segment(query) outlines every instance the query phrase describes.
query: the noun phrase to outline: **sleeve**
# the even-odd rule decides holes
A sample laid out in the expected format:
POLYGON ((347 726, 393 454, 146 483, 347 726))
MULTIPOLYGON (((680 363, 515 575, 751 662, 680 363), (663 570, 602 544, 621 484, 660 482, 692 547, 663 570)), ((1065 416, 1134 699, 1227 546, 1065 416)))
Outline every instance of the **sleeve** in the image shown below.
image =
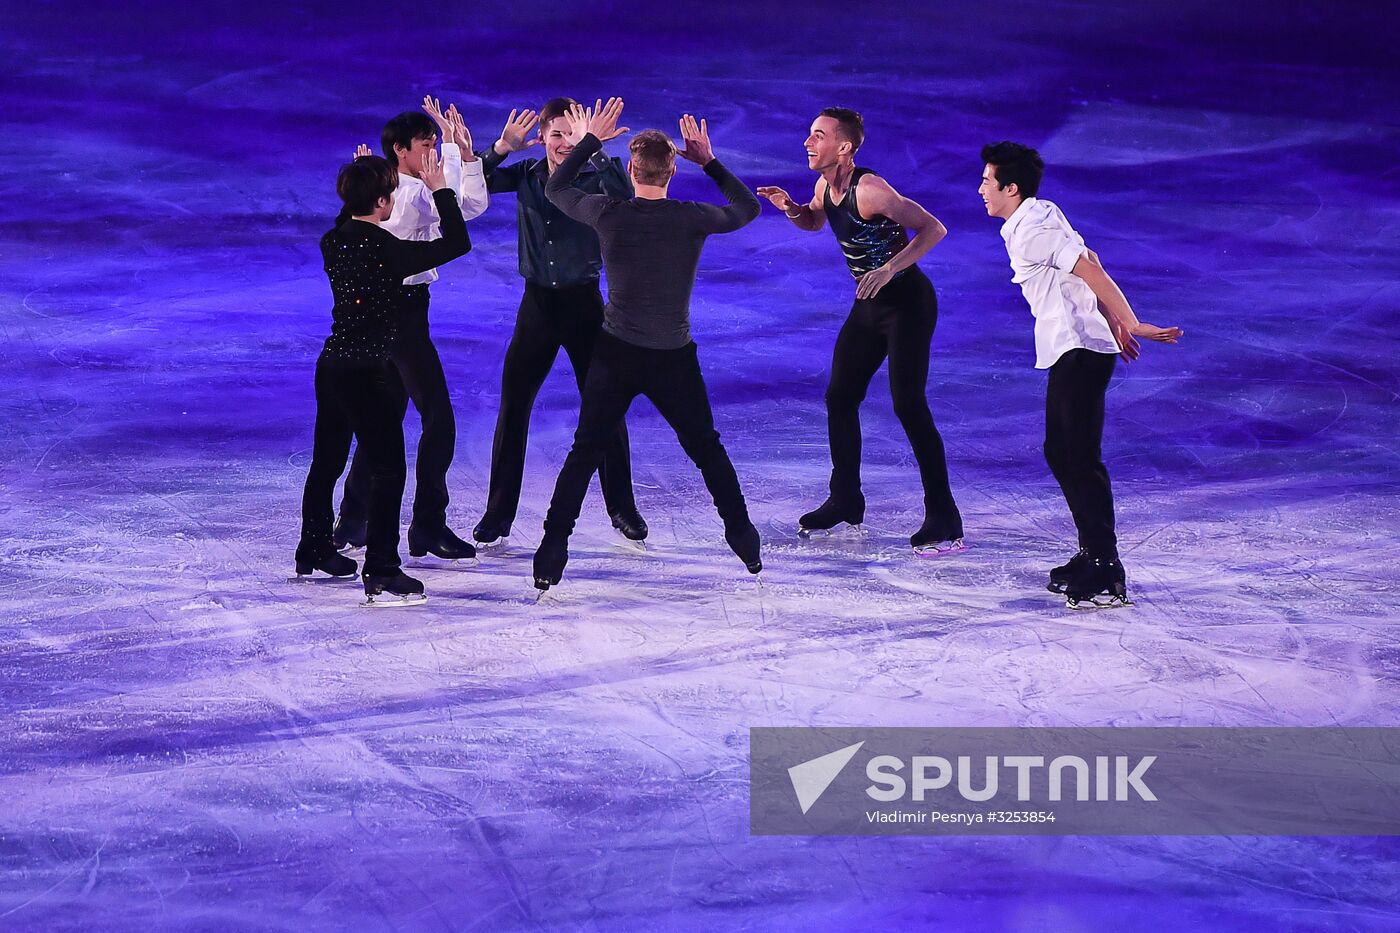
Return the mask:
POLYGON ((395 278, 407 278, 444 264, 469 252, 471 245, 456 193, 449 188, 444 188, 432 194, 440 220, 442 237, 428 241, 411 241, 394 238, 388 241, 387 251, 395 278))
POLYGON ((431 193, 426 186, 414 179, 410 182, 402 181, 406 176, 400 175, 401 183, 399 189, 395 193, 394 202, 390 217, 381 224, 382 228, 400 239, 408 239, 424 225, 423 217, 433 217, 433 202, 431 193))
POLYGON ((568 216, 573 219, 594 227, 607 206, 612 203, 612 198, 602 194, 588 194, 573 187, 573 183, 587 160, 601 148, 601 143, 595 135, 587 134, 570 155, 550 176, 545 188, 545 196, 568 216))
POLYGON ((631 199, 635 193, 629 177, 620 159, 607 157, 600 149, 591 160, 598 171, 598 176, 603 194, 616 199, 623 200, 631 199))
POLYGON ((506 167, 502 164, 504 157, 495 155, 494 150, 488 150, 487 154, 481 157, 486 186, 489 193, 504 193, 518 191, 527 173, 534 165, 536 160, 528 159, 506 167))
POLYGON ((1052 208, 1048 217, 1024 232, 1018 239, 1019 252, 1026 261, 1036 265, 1046 265, 1061 271, 1070 272, 1086 250, 1084 240, 1069 224, 1056 208, 1052 208))
POLYGON ((700 210, 700 225, 702 232, 708 234, 732 232, 741 228, 756 219, 762 210, 756 195, 741 181, 717 160, 713 159, 704 168, 705 173, 716 182, 729 203, 723 207, 701 203, 696 205, 700 210))
POLYGON ((457 194, 464 218, 470 220, 483 214, 489 205, 489 195, 484 177, 482 160, 477 159, 467 163, 462 163, 459 147, 454 144, 447 144, 443 148, 445 155, 450 147, 456 157, 447 159, 447 175, 449 187, 457 194), (456 182, 449 173, 455 162, 456 182))

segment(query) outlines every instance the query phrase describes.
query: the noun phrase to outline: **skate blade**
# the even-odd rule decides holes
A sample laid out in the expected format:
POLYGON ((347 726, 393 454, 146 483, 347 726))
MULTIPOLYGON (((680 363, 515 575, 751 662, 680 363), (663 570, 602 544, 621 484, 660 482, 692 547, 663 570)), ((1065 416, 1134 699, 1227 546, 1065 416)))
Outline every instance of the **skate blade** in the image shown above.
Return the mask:
POLYGON ((815 538, 849 538, 866 536, 867 530, 863 524, 856 524, 840 523, 828 529, 809 529, 799 525, 798 537, 804 540, 811 540, 815 538))
POLYGON ((616 530, 615 543, 623 548, 641 553, 646 553, 648 549, 645 539, 641 540, 630 539, 624 535, 619 531, 616 530))
POLYGON ((346 544, 336 548, 337 552, 348 556, 349 555, 354 552, 364 552, 366 549, 366 545, 361 544, 361 545, 350 544, 346 544))
POLYGON ((1066 608, 1077 611, 1089 611, 1103 609, 1114 609, 1134 606, 1133 602, 1126 596, 1099 594, 1099 595, 1078 600, 1068 597, 1066 599, 1066 608))
POLYGON ((962 538, 956 540, 935 542, 927 545, 918 546, 913 548, 915 555, 922 557, 931 558, 965 551, 968 547, 962 538))
POLYGON ((480 562, 477 557, 465 558, 441 558, 434 555, 424 555, 420 556, 411 556, 411 566, 418 569, 441 570, 466 570, 478 567, 480 562))
POLYGON ((510 536, 504 536, 489 542, 484 542, 476 540, 472 542, 478 552, 494 551, 498 552, 505 549, 509 544, 510 540, 510 536))
POLYGON ((364 608, 402 608, 420 605, 426 603, 427 599, 426 594, 419 593, 402 596, 394 594, 380 594, 376 596, 367 596, 364 602, 359 605, 364 608))
POLYGON ((341 582, 352 582, 358 580, 359 576, 358 571, 352 575, 334 576, 323 574, 299 574, 287 578, 287 584, 327 584, 341 582))

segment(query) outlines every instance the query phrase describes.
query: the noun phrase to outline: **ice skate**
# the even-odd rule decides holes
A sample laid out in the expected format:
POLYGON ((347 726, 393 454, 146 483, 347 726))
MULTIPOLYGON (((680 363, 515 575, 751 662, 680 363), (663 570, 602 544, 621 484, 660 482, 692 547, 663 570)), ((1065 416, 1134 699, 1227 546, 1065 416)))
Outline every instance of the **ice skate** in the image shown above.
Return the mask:
POLYGON ((1050 570, 1047 588, 1050 592, 1062 594, 1066 592, 1069 582, 1080 570, 1089 559, 1087 549, 1081 548, 1064 564, 1050 570))
POLYGON ((1117 608, 1133 605, 1127 596, 1124 569, 1118 559, 1096 558, 1087 558, 1078 573, 1069 581, 1065 592, 1067 608, 1078 610, 1117 608))
POLYGON ((799 536, 807 539, 818 533, 831 533, 840 525, 847 525, 851 531, 858 534, 863 531, 861 526, 864 518, 865 504, 863 494, 858 493, 853 497, 838 497, 834 495, 829 496, 818 508, 803 515, 799 520, 799 536))
POLYGON ((610 513, 612 525, 631 547, 638 550, 645 550, 644 542, 649 532, 648 526, 634 505, 630 508, 623 509, 610 513))
POLYGON ((461 539, 449 528, 445 526, 435 531, 424 531, 410 526, 408 533, 408 550, 411 557, 423 557, 430 554, 439 559, 449 561, 473 561, 476 556, 476 549, 469 543, 461 539))
POLYGON ((424 604, 427 600, 422 582, 397 571, 391 575, 367 574, 363 576, 366 598, 363 605, 367 607, 382 608, 405 607, 424 604))
POLYGON ((289 578, 289 582, 304 582, 327 581, 337 579, 353 579, 358 570, 358 565, 354 560, 344 555, 332 551, 314 558, 306 558, 298 556, 295 562, 296 576, 289 578), (317 577, 317 571, 328 576, 317 577))
POLYGON ((337 519, 332 536, 332 541, 337 551, 341 551, 349 549, 361 549, 366 546, 367 534, 367 522, 363 520, 349 520, 342 515, 337 519))
POLYGON ((758 531, 751 522, 747 522, 744 526, 726 531, 726 541, 734 552, 744 564, 749 573, 757 575, 762 571, 761 550, 761 541, 758 531))
POLYGON ((508 544, 511 527, 510 523, 501 522, 486 515, 475 527, 472 534, 477 550, 498 550, 503 548, 508 544))
POLYGON ((552 537, 547 532, 534 556, 534 586, 542 593, 551 587, 558 585, 568 560, 567 539, 552 537))

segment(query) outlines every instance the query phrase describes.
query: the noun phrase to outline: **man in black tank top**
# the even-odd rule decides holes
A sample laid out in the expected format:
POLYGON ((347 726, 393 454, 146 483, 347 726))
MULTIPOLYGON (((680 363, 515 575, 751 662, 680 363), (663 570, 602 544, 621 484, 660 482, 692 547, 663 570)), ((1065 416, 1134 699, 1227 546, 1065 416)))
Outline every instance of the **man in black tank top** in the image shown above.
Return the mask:
POLYGON ((938 315, 934 286, 914 263, 947 234, 942 224, 918 204, 900 195, 879 174, 854 165, 854 155, 864 139, 863 121, 857 112, 843 108, 827 108, 813 121, 806 143, 809 167, 820 173, 810 203, 798 204, 780 187, 760 187, 756 191, 776 206, 800 229, 816 231, 829 221, 857 284, 854 304, 836 340, 826 400, 832 466, 829 496, 821 506, 800 518, 800 535, 846 523, 857 527, 864 519, 865 503, 860 480, 861 435, 858 409, 878 368, 888 356, 890 385, 895 412, 913 447, 924 490, 925 520, 910 542, 920 555, 962 550, 963 523, 949 486, 944 447, 925 397, 931 341, 938 315), (911 241, 905 228, 916 232, 911 241))

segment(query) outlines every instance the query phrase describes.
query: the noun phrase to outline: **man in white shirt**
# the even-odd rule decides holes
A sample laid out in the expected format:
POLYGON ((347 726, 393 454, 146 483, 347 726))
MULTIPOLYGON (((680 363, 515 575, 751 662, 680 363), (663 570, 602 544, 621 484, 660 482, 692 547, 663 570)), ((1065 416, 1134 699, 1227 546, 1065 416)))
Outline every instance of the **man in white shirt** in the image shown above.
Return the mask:
MULTIPOLYGON (((429 285, 439 277, 436 269, 403 280, 398 340, 392 354, 393 364, 422 421, 422 431, 416 460, 416 488, 408 539, 411 556, 431 554, 446 560, 475 557, 475 550, 446 525, 447 473, 455 451, 455 419, 440 357, 431 339, 428 321, 429 285)), ((456 192, 464 219, 472 219, 484 212, 490 202, 480 161, 472 150, 470 134, 454 105, 444 112, 435 98, 424 97, 423 112, 407 111, 387 122, 382 134, 383 155, 399 172, 391 216, 380 226, 402 240, 430 241, 441 237, 440 221, 429 190, 420 178, 425 154, 434 151, 441 133, 441 163, 448 187, 456 192)), ((358 447, 345 486, 334 536, 337 547, 358 546, 364 543, 371 476, 358 447)), ((356 155, 371 154, 363 145, 356 155)))
POLYGON ((1044 455, 1066 498, 1078 532, 1080 550, 1064 565, 1050 571, 1049 590, 1066 594, 1070 609, 1128 605, 1125 574, 1118 556, 1110 480, 1101 453, 1105 395, 1118 356, 1131 363, 1141 353, 1138 338, 1174 344, 1183 332, 1179 327, 1161 328, 1138 320, 1122 292, 1054 203, 1036 197, 1045 166, 1036 150, 1010 141, 982 147, 984 167, 979 191, 989 215, 1004 220, 1001 231, 1013 269, 1013 282, 1020 285, 1035 319, 1036 369, 1048 369, 1044 455))

